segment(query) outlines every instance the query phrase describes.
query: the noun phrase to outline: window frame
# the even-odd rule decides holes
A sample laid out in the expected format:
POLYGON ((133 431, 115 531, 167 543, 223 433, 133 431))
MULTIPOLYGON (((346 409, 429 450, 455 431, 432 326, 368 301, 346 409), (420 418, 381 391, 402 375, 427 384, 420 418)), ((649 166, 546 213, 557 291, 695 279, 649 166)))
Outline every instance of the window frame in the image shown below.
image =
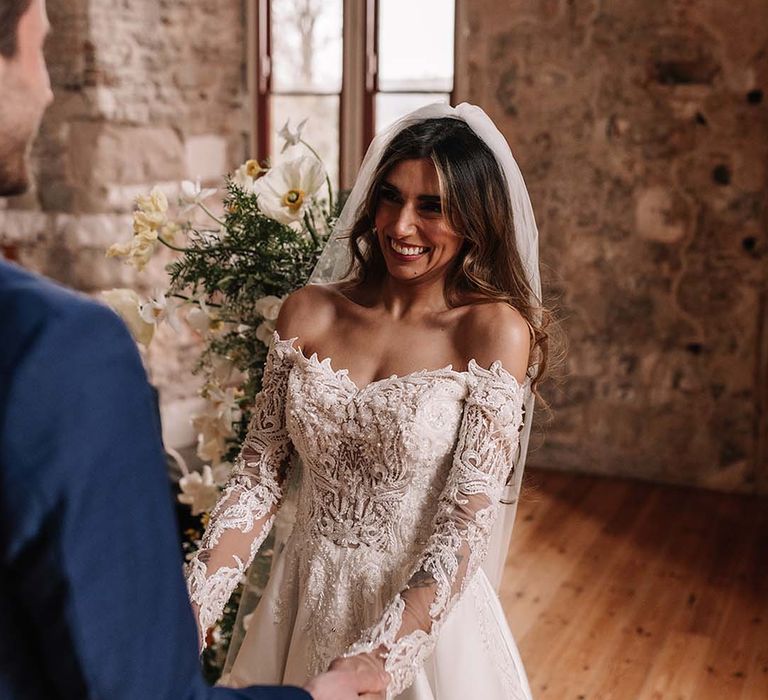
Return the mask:
MULTIPOLYGON (((366 150, 375 134, 375 99, 379 93, 378 74, 378 11, 380 0, 343 0, 342 77, 342 84, 339 99, 339 189, 350 189, 366 150)), ((262 161, 268 157, 271 131, 269 102, 272 92, 270 20, 271 22, 271 0, 246 0, 247 83, 250 107, 249 134, 248 142, 250 154, 262 161)), ((449 101, 455 105, 458 81, 456 68, 459 56, 459 23, 463 15, 462 0, 454 0, 454 72, 449 101)), ((430 90, 401 91, 397 94, 416 94, 434 92, 430 90)))

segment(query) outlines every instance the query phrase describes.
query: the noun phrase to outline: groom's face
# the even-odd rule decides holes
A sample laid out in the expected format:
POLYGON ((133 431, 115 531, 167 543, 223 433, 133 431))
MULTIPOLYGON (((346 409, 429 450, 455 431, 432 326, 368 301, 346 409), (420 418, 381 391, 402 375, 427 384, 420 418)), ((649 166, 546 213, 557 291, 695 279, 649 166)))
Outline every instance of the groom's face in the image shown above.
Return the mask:
POLYGON ((10 56, 0 56, 0 195, 7 196, 24 192, 29 185, 27 157, 32 142, 37 133, 43 113, 53 97, 43 51, 44 43, 49 27, 44 0, 31 0, 26 12, 20 17, 17 29, 16 52, 10 56))

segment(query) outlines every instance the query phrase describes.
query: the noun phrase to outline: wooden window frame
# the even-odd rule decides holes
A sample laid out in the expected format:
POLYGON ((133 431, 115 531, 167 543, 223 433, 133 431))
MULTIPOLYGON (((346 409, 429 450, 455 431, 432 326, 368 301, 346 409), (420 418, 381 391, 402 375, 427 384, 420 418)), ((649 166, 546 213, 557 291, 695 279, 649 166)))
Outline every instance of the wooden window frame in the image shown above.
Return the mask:
MULTIPOLYGON (((380 0, 343 0, 343 30, 342 85, 339 104, 339 189, 350 189, 367 147, 375 135, 375 99, 379 92, 378 75, 378 7, 380 0)), ((269 101, 272 91, 271 68, 270 0, 246 0, 247 48, 247 83, 250 102, 249 153, 263 161, 269 154, 271 131, 269 101)), ((455 0, 454 35, 454 77, 449 99, 454 105, 457 91, 458 28, 463 12, 463 0, 455 0)), ((407 91, 408 94, 417 94, 421 91, 407 91)))

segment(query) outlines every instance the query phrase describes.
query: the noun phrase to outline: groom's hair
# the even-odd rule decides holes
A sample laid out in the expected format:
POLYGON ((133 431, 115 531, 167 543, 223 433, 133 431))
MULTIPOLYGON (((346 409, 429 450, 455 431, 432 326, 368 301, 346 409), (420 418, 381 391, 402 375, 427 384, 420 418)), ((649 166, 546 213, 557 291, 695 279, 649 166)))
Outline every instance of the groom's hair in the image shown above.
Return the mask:
POLYGON ((11 58, 16 54, 18 47, 17 34, 19 22, 21 18, 28 10, 32 0, 3 0, 0 4, 0 55, 7 59, 11 58))

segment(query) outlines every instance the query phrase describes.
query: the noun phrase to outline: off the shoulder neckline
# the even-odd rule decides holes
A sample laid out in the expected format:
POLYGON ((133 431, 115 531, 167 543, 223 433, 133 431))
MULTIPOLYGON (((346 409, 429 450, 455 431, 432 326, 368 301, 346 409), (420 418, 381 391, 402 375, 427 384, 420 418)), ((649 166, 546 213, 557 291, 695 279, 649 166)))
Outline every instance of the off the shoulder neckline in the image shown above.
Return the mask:
POLYGON ((474 358, 470 359, 466 370, 454 370, 451 363, 441 368, 427 369, 421 369, 401 375, 395 374, 375 380, 361 387, 349 377, 349 370, 345 368, 335 368, 330 357, 320 360, 314 351, 308 358, 301 348, 294 345, 298 337, 282 339, 277 331, 273 331, 273 346, 277 349, 292 352, 300 362, 318 367, 323 367, 338 378, 346 382, 358 393, 363 393, 374 387, 397 381, 404 381, 409 379, 433 375, 438 376, 445 375, 449 376, 489 378, 497 378, 512 385, 515 390, 521 391, 529 385, 528 377, 521 386, 517 378, 503 367, 501 360, 495 360, 488 369, 480 366, 474 358))

